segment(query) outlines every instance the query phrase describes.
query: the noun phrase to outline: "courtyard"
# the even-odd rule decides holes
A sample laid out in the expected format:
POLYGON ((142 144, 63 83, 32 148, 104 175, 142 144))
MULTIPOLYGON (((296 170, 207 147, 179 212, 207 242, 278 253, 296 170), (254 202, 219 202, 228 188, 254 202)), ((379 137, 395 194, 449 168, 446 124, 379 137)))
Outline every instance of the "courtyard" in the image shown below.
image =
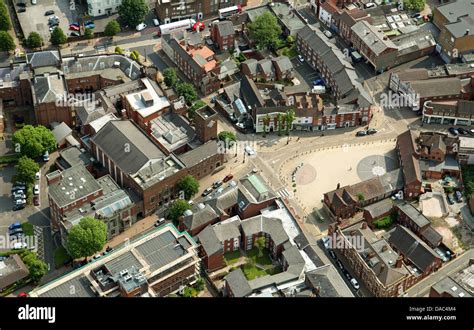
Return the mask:
POLYGON ((242 253, 240 250, 229 252, 224 255, 224 259, 227 266, 231 266, 230 271, 241 268, 248 281, 256 278, 268 275, 273 275, 281 272, 282 270, 281 266, 273 262, 269 255, 268 249, 263 249, 260 257, 259 252, 256 248, 250 250, 242 253))

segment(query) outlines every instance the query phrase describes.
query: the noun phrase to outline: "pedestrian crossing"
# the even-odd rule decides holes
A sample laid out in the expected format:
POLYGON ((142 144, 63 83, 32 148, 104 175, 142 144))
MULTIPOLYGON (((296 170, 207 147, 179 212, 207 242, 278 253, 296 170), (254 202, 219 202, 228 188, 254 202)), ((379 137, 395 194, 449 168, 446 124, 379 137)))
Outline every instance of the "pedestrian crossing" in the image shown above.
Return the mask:
POLYGON ((285 188, 283 189, 281 189, 277 191, 277 195, 281 197, 282 198, 292 198, 293 196, 292 192, 290 192, 285 188))

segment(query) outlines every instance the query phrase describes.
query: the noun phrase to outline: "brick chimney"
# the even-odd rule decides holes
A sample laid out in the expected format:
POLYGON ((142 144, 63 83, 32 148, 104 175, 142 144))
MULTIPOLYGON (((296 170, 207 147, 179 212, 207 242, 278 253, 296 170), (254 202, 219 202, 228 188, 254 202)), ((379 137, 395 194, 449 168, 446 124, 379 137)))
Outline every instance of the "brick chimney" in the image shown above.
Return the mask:
POLYGON ((396 261, 395 266, 395 268, 401 268, 403 263, 403 257, 401 256, 399 256, 396 261))
POLYGON ((363 221, 365 222, 362 222, 362 227, 360 228, 364 229, 367 229, 367 222, 363 221))

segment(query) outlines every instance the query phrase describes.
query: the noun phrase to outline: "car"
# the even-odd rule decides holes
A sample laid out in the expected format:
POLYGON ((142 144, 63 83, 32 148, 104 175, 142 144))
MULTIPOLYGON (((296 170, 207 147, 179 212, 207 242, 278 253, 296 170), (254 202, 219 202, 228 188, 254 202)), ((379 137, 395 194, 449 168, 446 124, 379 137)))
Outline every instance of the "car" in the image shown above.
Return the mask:
POLYGON ((77 31, 71 31, 69 34, 70 37, 79 37, 80 35, 81 34, 77 31))
POLYGON ((378 132, 375 128, 371 128, 367 129, 366 133, 369 135, 370 135, 374 134, 378 132))
POLYGON ((422 16, 419 12, 417 13, 415 13, 411 15, 411 18, 418 19, 420 19, 422 16))
POLYGON ((454 135, 459 135, 459 131, 455 128, 453 127, 451 127, 448 129, 449 133, 450 133, 454 135))
POLYGON ((50 157, 49 159, 49 153, 47 150, 43 155, 43 161, 49 161, 50 157))
POLYGON ((352 278, 350 281, 351 284, 355 290, 359 290, 360 288, 360 286, 358 282, 355 278, 352 278))
POLYGON ((33 202, 34 206, 40 206, 40 201, 39 196, 34 196, 33 198, 33 202))
POLYGON ((331 32, 327 30, 325 30, 324 33, 325 36, 329 39, 333 38, 333 36, 331 32))
POLYGON ((23 192, 26 188, 26 186, 24 185, 15 184, 15 186, 13 186, 11 190, 12 192, 12 193, 16 191, 21 191, 23 192))
POLYGON ((222 187, 223 181, 219 180, 220 181, 216 181, 215 184, 214 182, 212 188, 215 189, 219 188, 221 185, 222 187))
POLYGON ((21 228, 17 228, 10 230, 9 229, 9 234, 10 236, 14 236, 20 233, 23 233, 23 229, 20 227, 21 228))
POLYGON ((304 57, 302 55, 298 55, 298 58, 300 62, 304 62, 304 57))
POLYGON ((80 27, 79 27, 75 25, 69 25, 69 30, 76 31, 80 31, 80 27))
POLYGON ((38 184, 37 184, 35 185, 34 186, 34 195, 39 195, 40 191, 40 188, 38 184))
POLYGON ((142 23, 138 25, 137 24, 136 29, 137 31, 141 31, 145 29, 147 26, 145 23, 142 23))
POLYGON ((229 174, 225 176, 222 181, 225 183, 233 179, 233 175, 231 174, 229 174))
POLYGON ((54 15, 55 11, 53 10, 47 10, 44 15, 47 16, 54 15))
POLYGON ((344 276, 350 281, 352 280, 352 277, 348 271, 344 269, 343 272, 344 276))
POLYGON ((463 135, 465 135, 469 134, 469 131, 461 127, 456 129, 458 130, 458 132, 463 135))
POLYGON ((448 194, 447 197, 448 202, 451 206, 452 205, 456 202, 454 202, 453 194, 448 194))
POLYGON ((372 8, 376 7, 376 4, 371 2, 367 3, 364 5, 365 10, 366 9, 372 8))
POLYGON ((26 3, 20 3, 22 2, 16 4, 18 5, 16 6, 21 7, 26 7, 26 3))
POLYGON ((156 227, 158 227, 162 225, 166 222, 165 218, 161 218, 155 222, 154 225, 156 227))
POLYGON ((18 294, 17 297, 22 298, 30 297, 29 296, 26 292, 22 292, 18 294))
POLYGON ((158 19, 156 17, 154 20, 153 18, 153 23, 155 26, 159 26, 160 24, 158 19))
POLYGON ((462 193, 459 191, 455 191, 455 194, 456 200, 459 204, 460 203, 463 201, 462 198, 462 193))
POLYGON ((336 263, 339 269, 344 270, 345 269, 343 265, 340 260, 337 260, 336 263))
POLYGON ((22 226, 20 222, 15 222, 17 223, 14 223, 10 225, 9 225, 8 229, 10 230, 8 231, 20 228, 22 228, 22 226))
POLYGON ((40 179, 40 171, 39 171, 35 173, 35 179, 38 180, 40 179))
POLYGON ((321 244, 327 249, 329 249, 330 239, 328 236, 325 236, 320 239, 321 244))
POLYGON ((197 22, 193 25, 192 30, 194 31, 198 31, 196 30, 203 31, 205 28, 205 24, 202 22, 197 22))
POLYGON ((324 80, 321 78, 317 79, 313 81, 313 86, 324 86, 325 84, 324 85, 324 80))
POLYGON ((448 260, 447 256, 443 252, 441 249, 437 248, 436 247, 435 251, 440 257, 443 261, 443 262, 447 262, 448 260))
POLYGON ((12 194, 12 196, 14 200, 21 199, 26 199, 26 195, 24 193, 16 192, 12 194))
POLYGON ((335 253, 333 252, 335 251, 329 250, 328 252, 331 257, 331 258, 335 260, 337 258, 335 253))
POLYGON ((213 188, 206 188, 203 192, 201 196, 204 197, 205 197, 210 194, 213 190, 213 188))
POLYGON ((251 172, 253 174, 255 174, 259 172, 260 171, 256 168, 253 168, 251 172))
POLYGON ((102 256, 100 254, 96 255, 91 259, 96 260, 98 259, 102 256))
POLYGON ((18 8, 17 12, 20 13, 26 12, 26 8, 22 7, 20 8, 18 8))
POLYGON ((106 249, 106 252, 110 252, 114 249, 113 248, 112 249, 109 245, 106 249))
POLYGON ((37 0, 31 0, 31 4, 34 5, 38 4, 37 3, 37 0))
POLYGON ((95 28, 95 24, 91 22, 88 24, 87 23, 83 26, 85 26, 85 28, 89 29, 93 29, 95 28))
POLYGON ((59 17, 55 15, 54 16, 50 16, 48 19, 48 22, 55 21, 59 21, 59 17))
POLYGON ((17 242, 13 244, 12 249, 15 250, 23 249, 27 249, 28 247, 27 243, 23 242, 17 242))
POLYGON ((252 147, 247 145, 247 147, 246 145, 244 149, 245 153, 246 153, 250 156, 256 155, 255 154, 255 152, 252 147))
POLYGON ((362 136, 366 136, 367 134, 368 133, 364 130, 362 131, 358 131, 356 134, 356 136, 360 137, 362 136))
POLYGON ((26 204, 26 200, 24 199, 16 199, 14 202, 15 205, 24 205, 26 204))
POLYGON ((17 211, 25 208, 25 207, 24 203, 23 205, 14 205, 12 209, 13 211, 17 211))

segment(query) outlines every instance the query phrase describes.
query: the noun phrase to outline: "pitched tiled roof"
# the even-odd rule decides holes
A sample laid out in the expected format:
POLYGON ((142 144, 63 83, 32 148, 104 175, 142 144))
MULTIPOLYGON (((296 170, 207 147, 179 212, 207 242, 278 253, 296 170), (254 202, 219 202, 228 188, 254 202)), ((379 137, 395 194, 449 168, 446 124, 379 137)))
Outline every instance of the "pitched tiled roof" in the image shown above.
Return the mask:
POLYGON ((401 134, 397 138, 397 144, 398 150, 401 160, 401 165, 406 186, 411 183, 417 182, 421 183, 421 172, 419 162, 415 155, 416 148, 415 143, 416 137, 416 133, 410 130, 408 130, 401 134))

